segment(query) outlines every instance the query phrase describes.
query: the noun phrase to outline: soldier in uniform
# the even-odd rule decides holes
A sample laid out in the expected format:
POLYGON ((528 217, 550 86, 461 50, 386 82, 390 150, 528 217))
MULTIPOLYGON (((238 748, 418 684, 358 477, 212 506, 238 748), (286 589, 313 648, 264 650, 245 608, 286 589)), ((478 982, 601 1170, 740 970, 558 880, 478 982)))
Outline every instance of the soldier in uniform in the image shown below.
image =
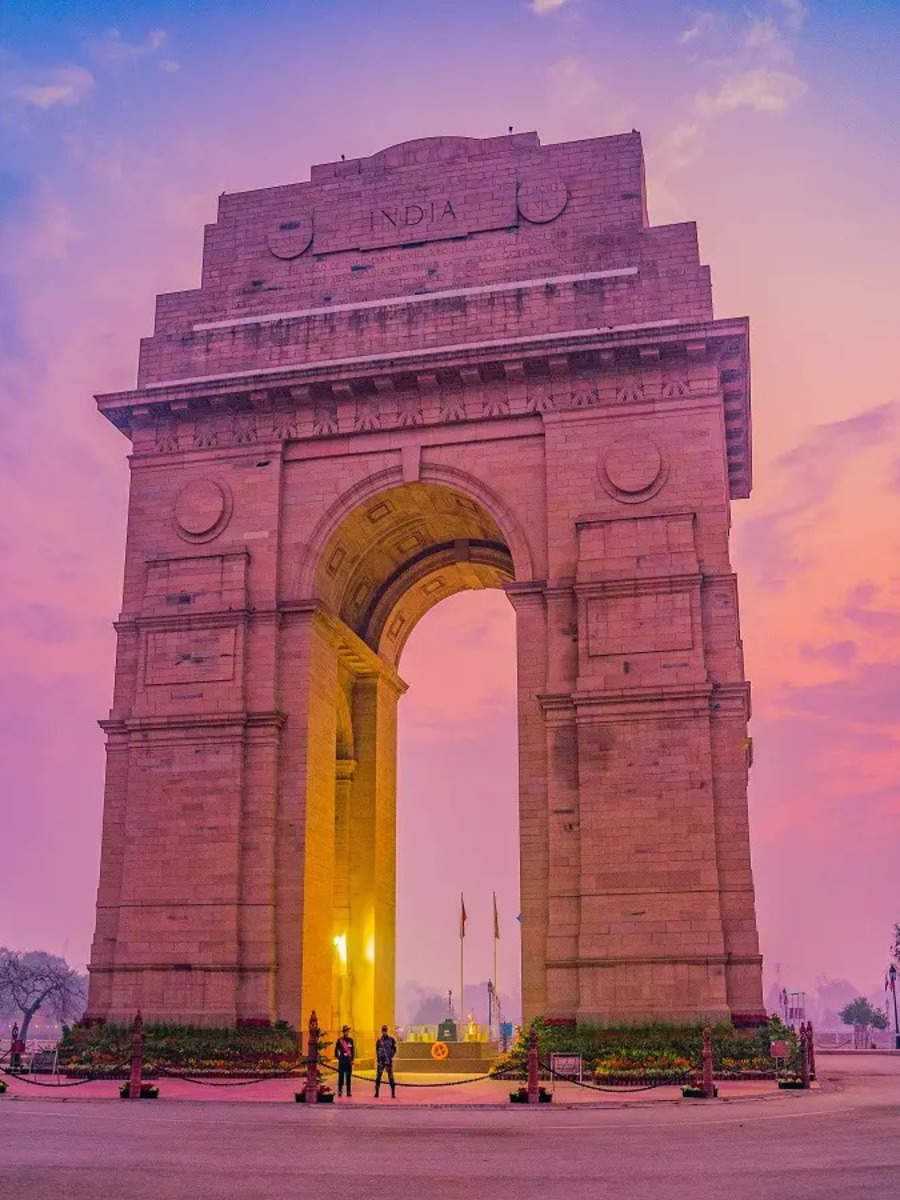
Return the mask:
POLYGON ((376 1060, 377 1064, 375 1088, 375 1096, 378 1097, 383 1075, 386 1071, 392 1098, 396 1098, 395 1085, 393 1070, 393 1062, 396 1052, 396 1041, 389 1033, 387 1025, 383 1025, 381 1029, 381 1035, 376 1042, 376 1060))
POLYGON ((352 1068, 355 1055, 355 1047, 353 1039, 349 1036, 351 1028, 347 1025, 343 1025, 340 1037, 336 1040, 336 1053, 338 1068, 338 1097, 342 1095, 344 1084, 346 1084, 346 1093, 349 1099, 351 1095, 352 1068))

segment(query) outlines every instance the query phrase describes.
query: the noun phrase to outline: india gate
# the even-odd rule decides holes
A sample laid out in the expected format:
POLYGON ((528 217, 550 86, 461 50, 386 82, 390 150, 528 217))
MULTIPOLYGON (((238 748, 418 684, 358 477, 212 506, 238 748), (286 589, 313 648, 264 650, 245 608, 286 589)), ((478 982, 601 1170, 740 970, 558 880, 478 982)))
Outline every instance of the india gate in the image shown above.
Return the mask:
POLYGON ((503 588, 516 613, 523 1015, 580 1021, 762 1019, 763 1009, 747 818, 748 700, 729 547, 730 502, 750 493, 748 320, 713 317, 709 268, 701 264, 695 224, 649 225, 639 133, 543 146, 534 132, 492 138, 434 137, 311 168, 309 181, 223 196, 205 233, 200 288, 158 297, 154 330, 141 344, 137 388, 98 397, 100 411, 131 440, 131 491, 113 706, 104 722, 108 752, 96 933, 92 951, 89 1015, 219 1025, 303 1022, 312 1008, 330 1030, 349 1022, 363 1044, 394 1012, 396 722, 405 640, 426 611, 460 589, 503 588))

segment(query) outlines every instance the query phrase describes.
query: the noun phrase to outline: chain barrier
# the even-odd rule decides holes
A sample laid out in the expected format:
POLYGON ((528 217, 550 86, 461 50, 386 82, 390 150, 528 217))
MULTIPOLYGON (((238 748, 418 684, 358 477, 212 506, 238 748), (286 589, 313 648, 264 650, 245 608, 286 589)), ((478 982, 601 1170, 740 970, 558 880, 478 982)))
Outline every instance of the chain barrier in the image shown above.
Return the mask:
POLYGON ((657 1082, 639 1086, 607 1086, 586 1083, 558 1073, 548 1064, 539 1061, 540 1068, 549 1074, 552 1079, 571 1083, 584 1089, 605 1092, 615 1094, 621 1094, 639 1092, 655 1089, 662 1086, 682 1086, 684 1081, 688 1079, 693 1072, 685 1071, 681 1073, 681 1082, 657 1082))
POLYGON ((290 1071, 256 1076, 251 1078, 231 1079, 223 1080, 190 1076, 170 1069, 158 1064, 146 1064, 146 1070, 167 1077, 174 1078, 193 1084, 215 1087, 237 1087, 248 1086, 270 1080, 291 1078, 298 1079, 303 1078, 302 1069, 307 1060, 302 1060, 296 1069, 290 1071))
POLYGON ((108 1073, 90 1075, 78 1080, 70 1081, 64 1083, 60 1081, 53 1083, 40 1081, 28 1077, 23 1073, 0 1066, 0 1074, 7 1075, 20 1082, 33 1086, 57 1089, 75 1087, 92 1082, 105 1080, 116 1081, 118 1077, 115 1072, 126 1071, 130 1065, 126 1063, 110 1069, 108 1073))
MULTIPOLYGON (((396 1081, 395 1087, 421 1088, 453 1087, 482 1081, 493 1077, 489 1073, 460 1080, 432 1083, 416 1083, 396 1081)), ((361 1080, 375 1084, 376 1078, 360 1074, 353 1072, 352 1080, 361 1080)), ((320 1059, 318 1065, 337 1075, 337 1069, 320 1059)), ((383 1086, 389 1086, 389 1082, 383 1075, 382 1082, 383 1086)))

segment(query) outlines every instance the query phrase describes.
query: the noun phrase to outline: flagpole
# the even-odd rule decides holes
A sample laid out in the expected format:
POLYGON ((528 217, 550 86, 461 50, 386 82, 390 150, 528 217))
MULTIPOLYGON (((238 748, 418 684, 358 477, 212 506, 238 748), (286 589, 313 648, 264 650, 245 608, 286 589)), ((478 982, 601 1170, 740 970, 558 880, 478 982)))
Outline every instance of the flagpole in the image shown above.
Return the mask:
POLYGON ((492 893, 493 903, 493 980, 494 1002, 496 1017, 496 1026, 498 1047, 500 1040, 500 1018, 499 995, 497 972, 499 929, 496 896, 496 892, 492 893))
POLYGON ((499 1045, 500 1024, 499 1001, 499 997, 497 981, 497 943, 498 939, 495 936, 493 951, 493 977, 494 999, 494 1004, 496 1016, 497 1040, 499 1045))
POLYGON ((459 1002, 459 1016, 460 1028, 458 1032, 459 1039, 462 1040, 463 1035, 464 1013, 464 947, 465 925, 466 917, 463 893, 461 893, 460 924, 459 929, 460 951, 460 979, 459 1002))

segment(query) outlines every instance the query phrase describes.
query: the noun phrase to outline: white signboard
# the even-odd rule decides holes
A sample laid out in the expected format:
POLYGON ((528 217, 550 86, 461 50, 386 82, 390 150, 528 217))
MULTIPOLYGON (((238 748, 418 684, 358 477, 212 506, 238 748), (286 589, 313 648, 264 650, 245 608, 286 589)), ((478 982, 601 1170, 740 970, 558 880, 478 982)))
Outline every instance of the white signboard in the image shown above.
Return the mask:
POLYGON ((582 1055, 551 1054, 551 1071, 554 1079, 564 1078, 575 1079, 580 1083, 582 1079, 582 1055))

